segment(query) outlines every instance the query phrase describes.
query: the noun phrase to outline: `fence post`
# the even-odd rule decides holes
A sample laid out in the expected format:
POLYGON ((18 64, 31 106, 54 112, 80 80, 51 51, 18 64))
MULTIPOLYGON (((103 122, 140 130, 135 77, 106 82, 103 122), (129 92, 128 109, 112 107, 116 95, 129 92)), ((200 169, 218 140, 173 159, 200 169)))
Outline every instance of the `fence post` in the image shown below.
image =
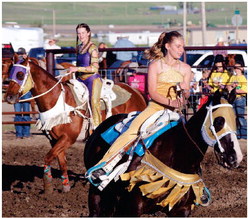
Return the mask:
POLYGON ((55 64, 54 66, 55 62, 54 57, 54 53, 48 50, 46 50, 46 64, 47 70, 51 75, 55 76, 54 73, 54 68, 55 64))

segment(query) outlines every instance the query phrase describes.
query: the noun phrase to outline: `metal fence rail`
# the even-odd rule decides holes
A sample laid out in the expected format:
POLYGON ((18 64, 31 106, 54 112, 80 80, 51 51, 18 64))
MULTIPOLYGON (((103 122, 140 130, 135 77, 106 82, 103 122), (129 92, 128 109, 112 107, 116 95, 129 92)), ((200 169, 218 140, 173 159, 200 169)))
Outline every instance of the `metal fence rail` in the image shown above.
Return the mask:
MULTIPOLYGON (((68 53, 74 53, 77 51, 74 49, 52 49, 50 50, 46 50, 46 59, 47 69, 50 74, 54 75, 54 71, 57 70, 54 68, 55 58, 55 54, 68 53)), ((245 46, 217 46, 219 47, 213 46, 186 46, 184 51, 199 50, 242 50, 247 51, 247 47, 245 46)), ((192 109, 192 113, 187 110, 187 116, 189 116, 193 115, 196 110, 197 104, 201 95, 201 93, 196 93, 198 94, 191 94, 190 98, 189 99, 189 108, 192 109)), ((116 51, 145 51, 143 50, 150 48, 148 47, 137 47, 133 48, 111 48, 99 49, 100 53, 102 51, 111 51, 109 52, 116 51)), ((148 94, 147 85, 147 73, 141 73, 145 71, 147 68, 147 66, 139 66, 137 71, 139 75, 144 76, 144 93, 142 94, 148 94)), ((2 112, 2 116, 3 115, 28 114, 37 114, 40 112, 36 111, 31 111, 29 112, 2 112)), ((2 125, 9 124, 34 124, 37 122, 35 121, 20 122, 8 121, 2 121, 2 125)), ((99 72, 103 78, 106 74, 107 70, 112 69, 111 67, 106 69, 99 69, 99 72)), ((132 76, 132 73, 131 73, 124 78, 124 82, 128 83, 127 82, 128 76, 132 76)), ((1 88, 5 89, 8 87, 5 85, 1 88)), ((186 52, 185 54, 184 61, 186 61, 186 52)), ((117 68, 113 68, 114 70, 117 68)), ((246 113, 245 116, 247 115, 246 113)))

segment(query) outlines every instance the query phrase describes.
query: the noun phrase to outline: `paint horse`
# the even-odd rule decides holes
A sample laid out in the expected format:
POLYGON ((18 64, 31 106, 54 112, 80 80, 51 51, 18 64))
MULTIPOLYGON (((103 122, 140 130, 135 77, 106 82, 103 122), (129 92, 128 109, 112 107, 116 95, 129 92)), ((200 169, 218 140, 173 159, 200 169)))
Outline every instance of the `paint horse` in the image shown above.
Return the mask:
MULTIPOLYGON (((5 98, 8 103, 16 103, 23 92, 31 91, 32 95, 36 102, 41 116, 48 111, 51 116, 52 113, 60 111, 64 116, 62 120, 61 116, 54 118, 54 123, 58 122, 49 128, 47 131, 52 148, 45 157, 44 174, 44 190, 48 193, 53 191, 52 183, 51 164, 53 160, 57 157, 62 174, 62 186, 64 193, 70 190, 69 180, 67 170, 67 162, 65 153, 68 148, 74 144, 81 131, 84 119, 89 119, 89 111, 85 108, 75 109, 77 106, 73 93, 67 83, 62 83, 55 78, 45 70, 35 63, 27 59, 23 62, 16 65, 16 61, 11 70, 9 87, 6 92, 5 98), (62 105, 58 106, 58 102, 62 102, 62 105)), ((147 106, 145 99, 137 90, 133 89, 125 84, 119 84, 119 86, 128 91, 131 96, 126 103, 115 107, 112 111, 113 114, 126 113, 136 110, 142 110, 147 106)), ((106 112, 102 111, 103 117, 104 119, 106 112)))
MULTIPOLYGON (((208 189, 204 187, 204 183, 201 177, 202 172, 200 164, 204 157, 209 145, 213 146, 217 157, 218 163, 227 168, 234 168, 238 167, 243 157, 236 135, 235 128, 236 128, 235 115, 231 104, 237 95, 233 90, 227 100, 223 98, 224 93, 217 91, 201 109, 185 123, 181 122, 158 136, 152 143, 149 150, 145 149, 145 155, 142 157, 135 153, 126 173, 120 175, 120 179, 116 181, 112 181, 101 191, 98 189, 97 182, 90 184, 88 199, 90 217, 96 216, 107 217, 119 216, 124 217, 134 217, 155 212, 159 210, 173 217, 181 217, 190 216, 193 205, 198 204, 206 205, 209 204, 209 198, 208 189)), ((120 114, 111 117, 104 121, 89 138, 86 144, 84 157, 86 169, 91 168, 99 162, 110 146, 102 137, 105 132, 112 126, 128 116, 125 114, 120 114)), ((126 154, 119 164, 125 163, 129 156, 126 154)))

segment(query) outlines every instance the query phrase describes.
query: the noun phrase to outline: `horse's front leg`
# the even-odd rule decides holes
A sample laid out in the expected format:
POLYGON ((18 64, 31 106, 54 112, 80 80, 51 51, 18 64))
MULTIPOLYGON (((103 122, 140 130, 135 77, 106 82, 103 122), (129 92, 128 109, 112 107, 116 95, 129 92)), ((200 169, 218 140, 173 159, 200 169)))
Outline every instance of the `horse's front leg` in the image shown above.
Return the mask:
POLYGON ((62 184, 62 191, 65 192, 69 192, 70 190, 70 186, 68 172, 67 164, 67 160, 65 154, 65 152, 60 152, 62 153, 58 154, 58 161, 60 168, 61 172, 62 172, 61 176, 62 184))
MULTIPOLYGON (((68 179, 67 171, 67 167, 64 153, 65 149, 69 147, 72 143, 66 136, 62 136, 61 138, 54 143, 53 142, 54 145, 50 151, 49 151, 45 157, 44 174, 43 180, 44 182, 44 187, 45 193, 49 193, 53 192, 52 181, 51 167, 51 163, 55 157, 58 157, 60 167, 61 167, 63 172, 62 174, 65 178, 63 182, 66 183, 67 183, 66 179, 68 179)), ((68 190, 68 187, 65 189, 68 190)))
POLYGON ((98 217, 102 214, 100 214, 101 210, 101 205, 100 207, 101 199, 101 192, 95 187, 91 184, 90 185, 88 197, 88 203, 89 213, 89 217, 98 217))
POLYGON ((185 205, 180 207, 174 207, 171 211, 167 212, 168 217, 189 217, 191 213, 191 204, 187 204, 189 205, 185 205))

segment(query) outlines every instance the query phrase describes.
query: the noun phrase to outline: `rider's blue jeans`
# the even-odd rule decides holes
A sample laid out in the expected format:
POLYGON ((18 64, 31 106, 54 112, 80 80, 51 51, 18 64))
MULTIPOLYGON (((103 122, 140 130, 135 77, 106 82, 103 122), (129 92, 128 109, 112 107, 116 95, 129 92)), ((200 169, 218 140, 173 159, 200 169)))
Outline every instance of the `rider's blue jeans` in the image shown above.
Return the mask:
MULTIPOLYGON (((15 124, 16 136, 17 137, 29 137, 30 135, 30 131, 31 125, 29 124, 15 124)), ((30 102, 21 102, 14 104, 14 106, 15 112, 29 112, 30 110, 30 102)), ((22 115, 23 114, 16 114, 14 120, 15 122, 26 121, 31 121, 31 119, 30 114, 26 114, 22 115)), ((30 92, 28 92, 28 93, 20 98, 21 99, 26 99, 31 97, 32 96, 30 92)))
POLYGON ((237 118, 237 132, 238 138, 248 139, 247 138, 247 121, 244 116, 245 112, 246 102, 246 98, 244 97, 240 97, 236 98, 233 104, 233 106, 235 110, 237 118))

